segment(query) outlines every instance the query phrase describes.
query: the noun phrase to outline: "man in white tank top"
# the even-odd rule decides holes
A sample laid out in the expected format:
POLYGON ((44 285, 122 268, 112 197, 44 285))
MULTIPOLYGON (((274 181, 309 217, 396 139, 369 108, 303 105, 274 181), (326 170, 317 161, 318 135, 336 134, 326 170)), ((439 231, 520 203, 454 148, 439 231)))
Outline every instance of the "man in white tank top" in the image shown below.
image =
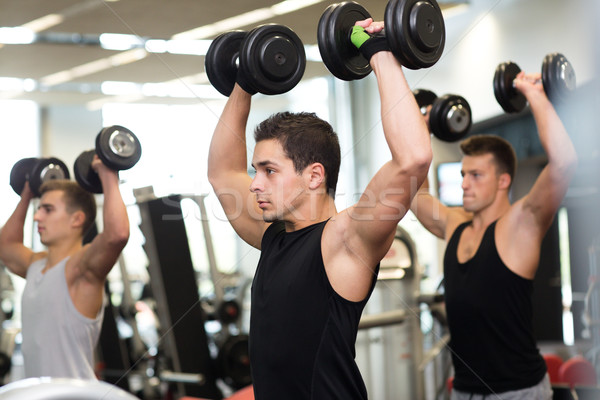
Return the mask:
POLYGON ((33 195, 26 183, 17 207, 0 232, 0 258, 13 273, 27 279, 22 301, 22 326, 23 342, 22 347, 26 377, 38 377, 43 376, 88 379, 96 379, 93 368, 93 355, 98 339, 103 316, 103 296, 106 277, 116 262, 129 237, 129 222, 126 209, 120 193, 118 173, 106 167, 95 155, 91 166, 98 174, 102 184, 104 198, 103 207, 103 230, 90 243, 83 245, 83 237, 93 225, 96 217, 96 204, 93 196, 73 181, 52 180, 43 184, 39 204, 34 216, 41 242, 48 250, 36 253, 23 245, 23 229, 28 208, 33 195))

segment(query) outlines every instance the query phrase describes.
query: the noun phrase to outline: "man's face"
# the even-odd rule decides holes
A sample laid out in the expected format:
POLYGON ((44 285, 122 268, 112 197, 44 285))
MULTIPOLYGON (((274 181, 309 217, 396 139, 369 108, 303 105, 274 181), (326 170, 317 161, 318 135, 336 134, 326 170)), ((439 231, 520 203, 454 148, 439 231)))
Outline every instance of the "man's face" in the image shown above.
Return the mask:
POLYGON ((463 206, 466 211, 473 212, 478 212, 485 208, 494 202, 499 186, 499 178, 492 153, 473 156, 463 156, 461 173, 463 177, 462 185, 463 193, 463 206))
POLYGON ((263 212, 263 221, 270 222, 278 220, 286 221, 291 218, 293 220, 298 218, 300 214, 294 214, 308 193, 306 183, 302 175, 297 173, 291 159, 287 157, 279 141, 272 139, 259 141, 255 147, 252 165, 256 169, 256 174, 250 186, 250 191, 254 193, 259 207, 263 212))
POLYGON ((71 220, 72 214, 67 212, 62 191, 57 190, 53 190, 43 194, 40 200, 38 208, 34 215, 34 220, 38 225, 38 232, 40 236, 40 241, 47 246, 54 243, 67 235, 71 227, 71 220))

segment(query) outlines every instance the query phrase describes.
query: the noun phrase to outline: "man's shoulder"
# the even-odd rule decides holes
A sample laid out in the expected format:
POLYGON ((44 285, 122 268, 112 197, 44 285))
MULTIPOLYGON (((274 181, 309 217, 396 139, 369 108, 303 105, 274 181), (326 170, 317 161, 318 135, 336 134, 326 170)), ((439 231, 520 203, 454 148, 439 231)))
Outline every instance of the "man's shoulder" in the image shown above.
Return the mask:
POLYGON ((46 251, 41 251, 43 252, 33 252, 31 258, 28 269, 35 265, 43 265, 46 263, 48 255, 46 251))

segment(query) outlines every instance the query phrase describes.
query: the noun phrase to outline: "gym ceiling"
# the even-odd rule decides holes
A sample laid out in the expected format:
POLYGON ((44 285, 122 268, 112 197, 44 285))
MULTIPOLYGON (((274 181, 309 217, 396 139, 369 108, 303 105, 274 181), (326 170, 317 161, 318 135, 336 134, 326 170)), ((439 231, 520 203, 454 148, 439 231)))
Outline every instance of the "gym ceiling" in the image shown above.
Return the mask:
MULTIPOLYGON (((286 25, 295 31, 307 48, 307 65, 304 78, 329 74, 320 60, 316 44, 317 23, 325 8, 336 1, 310 0, 122 0, 110 1, 88 0, 0 0, 0 99, 33 100, 41 105, 102 103, 111 99, 132 102, 190 104, 197 103, 198 92, 192 95, 190 88, 208 84, 204 69, 204 53, 211 39, 224 32, 236 29, 247 31, 261 24, 272 23, 286 25), (128 35, 111 42, 111 36, 104 33, 128 35)), ((382 20, 387 0, 361 0, 360 4, 376 19, 382 20)), ((444 12, 456 6, 465 7, 465 1, 437 1, 444 12)), ((211 97, 210 87, 205 87, 206 96, 211 97)))

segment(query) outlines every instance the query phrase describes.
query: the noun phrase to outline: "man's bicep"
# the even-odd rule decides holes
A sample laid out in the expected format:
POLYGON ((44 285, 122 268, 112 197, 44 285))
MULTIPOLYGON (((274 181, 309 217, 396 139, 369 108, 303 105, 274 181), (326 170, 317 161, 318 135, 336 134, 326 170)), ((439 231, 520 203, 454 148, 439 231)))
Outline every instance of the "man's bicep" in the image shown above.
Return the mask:
POLYGON ((544 229, 549 226, 560 206, 566 193, 569 183, 569 175, 555 172, 546 167, 542 171, 529 192, 523 199, 523 203, 522 212, 530 213, 535 217, 534 220, 544 229))
POLYGON ((109 239, 109 235, 105 232, 99 232, 91 242, 87 244, 74 256, 70 260, 71 265, 77 266, 77 273, 83 275, 90 281, 103 282, 116 263, 128 240, 113 241, 109 239))
POLYGON ((347 247, 357 254, 368 254, 367 264, 374 264, 380 261, 389 249, 389 245, 396 231, 398 223, 406 214, 409 209, 412 197, 410 193, 415 193, 419 183, 413 183, 409 174, 400 175, 386 174, 389 163, 382 167, 370 182, 357 203, 350 207, 342 214, 346 216, 346 226, 340 231, 347 247))
POLYGON ((227 184, 221 184, 213 186, 218 199, 228 220, 238 235, 246 242, 254 247, 259 248, 263 233, 268 225, 263 220, 262 212, 258 206, 255 197, 250 191, 251 178, 247 175, 241 174, 234 179, 230 179, 227 184))
POLYGON ((2 261, 11 272, 21 277, 25 278, 29 265, 36 259, 35 257, 36 253, 22 244, 17 243, 9 245, 3 247, 2 252, 2 261))

